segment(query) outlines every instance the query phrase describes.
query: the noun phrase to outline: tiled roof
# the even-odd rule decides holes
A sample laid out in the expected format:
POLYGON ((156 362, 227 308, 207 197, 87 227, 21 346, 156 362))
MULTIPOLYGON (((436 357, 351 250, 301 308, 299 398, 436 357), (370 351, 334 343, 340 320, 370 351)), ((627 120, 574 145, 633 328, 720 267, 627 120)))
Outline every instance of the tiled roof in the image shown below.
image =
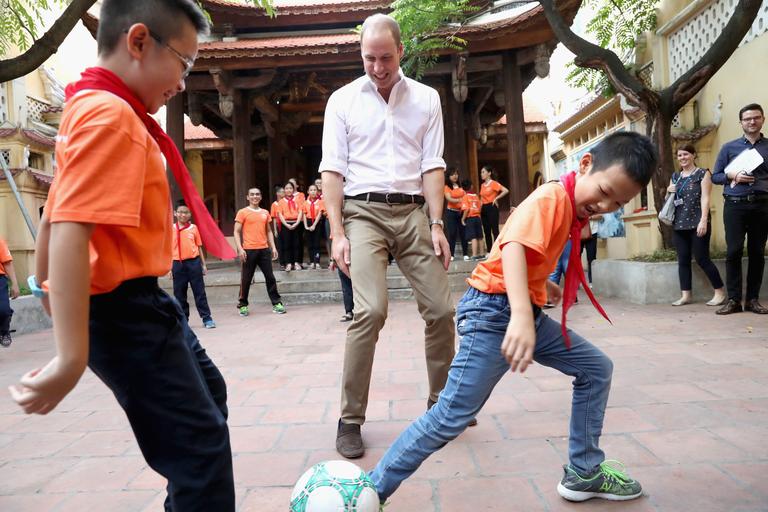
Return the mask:
MULTIPOLYGON (((273 4, 279 16, 292 15, 308 15, 355 11, 362 10, 366 11, 375 10, 388 10, 392 1, 386 0, 275 0, 273 4)), ((249 12, 260 10, 251 3, 226 0, 203 0, 203 5, 208 8, 216 8, 234 11, 249 12)))
POLYGON ((187 119, 184 124, 184 137, 185 141, 200 140, 218 139, 218 138, 213 131, 203 125, 195 126, 187 119))
POLYGON ((343 33, 341 34, 311 35, 305 36, 285 36, 270 38, 244 39, 231 42, 218 41, 200 44, 198 58, 202 59, 209 58, 266 57, 339 53, 354 52, 358 47, 359 35, 352 33, 343 33))
POLYGON ((7 138, 19 133, 28 140, 47 147, 55 148, 55 140, 34 130, 19 128, 6 128, 4 129, 0 129, 0 139, 7 138))
MULTIPOLYGON (((38 184, 45 187, 50 187, 53 181, 54 176, 28 167, 27 169, 19 168, 10 168, 11 175, 15 178, 22 173, 25 172, 29 173, 38 184)), ((6 179, 4 174, 0 172, 0 181, 4 180, 6 179)))

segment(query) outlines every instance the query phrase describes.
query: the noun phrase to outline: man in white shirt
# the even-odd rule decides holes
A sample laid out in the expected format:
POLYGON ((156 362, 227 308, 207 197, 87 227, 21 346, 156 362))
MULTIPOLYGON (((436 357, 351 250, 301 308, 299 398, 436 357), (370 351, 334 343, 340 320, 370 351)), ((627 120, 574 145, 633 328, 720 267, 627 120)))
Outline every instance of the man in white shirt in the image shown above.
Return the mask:
POLYGON ((341 409, 336 445, 340 454, 348 458, 361 457, 365 452, 359 427, 364 423, 376 341, 387 316, 386 256, 391 252, 413 289, 421 315, 425 321, 425 348, 430 391, 428 406, 434 403, 445 384, 454 352, 454 313, 447 276, 450 255, 442 224, 444 175, 442 114, 438 91, 403 76, 399 66, 403 51, 398 24, 391 17, 379 13, 368 18, 362 26, 361 51, 366 74, 333 93, 326 106, 321 165, 323 195, 330 222, 333 257, 340 269, 352 278, 354 297, 354 319, 347 332, 342 388, 341 409), (426 201, 428 218, 423 207, 426 201))

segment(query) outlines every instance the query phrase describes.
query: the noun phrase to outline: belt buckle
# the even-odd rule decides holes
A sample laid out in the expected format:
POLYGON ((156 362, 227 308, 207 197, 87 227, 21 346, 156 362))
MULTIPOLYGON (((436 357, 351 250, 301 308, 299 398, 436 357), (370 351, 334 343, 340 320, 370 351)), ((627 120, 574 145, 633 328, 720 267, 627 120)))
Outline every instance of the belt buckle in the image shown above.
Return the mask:
POLYGON ((754 202, 756 196, 753 194, 749 194, 745 196, 746 203, 747 202, 754 202))
POLYGON ((395 194, 385 193, 385 200, 386 204, 391 205, 396 204, 391 202, 390 201, 390 195, 394 195, 395 194))

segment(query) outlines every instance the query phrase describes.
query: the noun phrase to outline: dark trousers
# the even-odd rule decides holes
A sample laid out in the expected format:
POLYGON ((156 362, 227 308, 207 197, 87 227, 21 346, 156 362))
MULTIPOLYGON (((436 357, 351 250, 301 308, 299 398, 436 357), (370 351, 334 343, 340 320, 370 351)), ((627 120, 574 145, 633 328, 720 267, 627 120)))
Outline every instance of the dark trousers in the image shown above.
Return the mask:
POLYGON ((189 304, 187 298, 188 287, 191 286, 197 311, 203 322, 211 320, 211 314, 206 295, 204 282, 202 261, 199 257, 185 260, 174 260, 172 265, 173 287, 174 296, 181 306, 188 321, 189 317, 189 304))
POLYGON ((293 230, 291 230, 284 226, 282 226, 280 230, 280 237, 282 242, 283 254, 284 255, 283 260, 286 264, 300 263, 300 236, 299 227, 293 230))
POLYGON ((768 235, 768 201, 751 202, 733 202, 726 199, 724 207, 724 222, 727 248, 726 265, 726 281, 729 298, 740 302, 742 298, 742 259, 745 236, 747 240, 748 268, 747 275, 746 300, 758 299, 762 280, 765 262, 764 252, 768 235))
POLYGON ((285 267, 284 257, 284 253, 282 245, 282 237, 280 236, 280 232, 283 227, 279 224, 277 234, 274 238, 274 242, 279 256, 279 264, 285 267))
POLYGON ((246 260, 242 263, 241 272, 241 281, 238 308, 244 306, 248 306, 248 297, 255 270, 258 266, 265 278, 265 282, 268 294, 273 305, 281 302, 281 298, 278 292, 276 280, 273 273, 272 266, 272 252, 270 248, 264 249, 245 249, 246 255, 246 260))
POLYGON ((581 250, 582 254, 586 249, 587 256, 588 268, 588 278, 590 285, 592 282, 592 262, 596 259, 597 251, 597 235, 593 234, 590 238, 581 240, 581 250))
POLYGON ((465 235, 465 229, 461 222, 462 212, 450 209, 446 209, 445 220, 445 224, 446 232, 451 254, 451 256, 455 256, 455 245, 457 240, 460 240, 462 248, 462 255, 468 255, 468 242, 465 235))
POLYGON ((235 511, 235 499, 231 448, 227 425, 226 384, 216 365, 211 361, 191 330, 178 303, 158 287, 156 278, 140 278, 124 282, 113 292, 91 296, 89 332, 90 340, 89 367, 111 390, 127 416, 143 455, 149 466, 168 480, 166 510, 179 511, 235 511))
POLYGON ((297 254, 297 258, 292 261, 295 263, 303 263, 303 260, 305 249, 304 237, 305 231, 303 224, 304 223, 300 223, 294 231, 296 235, 298 242, 297 254))
POLYGON ((705 273, 711 284, 714 289, 718 289, 723 287, 723 282, 717 268, 710 258, 709 253, 709 248, 711 232, 711 227, 708 225, 707 234, 703 237, 697 237, 695 229, 689 230, 673 230, 673 242, 677 252, 680 288, 684 291, 688 291, 692 290, 692 268, 691 263, 692 255, 699 266, 705 273))
POLYGON ((486 246, 486 251, 489 253, 495 240, 499 234, 499 209, 491 203, 487 204, 483 204, 481 208, 481 217, 486 246))
POLYGON ((5 275, 0 275, 0 335, 4 335, 10 333, 10 326, 13 310, 10 305, 9 290, 9 278, 5 275))
MULTIPOLYGON (((324 225, 325 223, 324 219, 320 219, 313 231, 306 230, 309 250, 309 263, 320 263, 320 254, 323 242, 325 229, 324 225)), ((307 223, 311 225, 311 223, 308 219, 307 223)))
POLYGON ((354 308, 353 295, 352 282, 350 278, 340 270, 338 270, 340 280, 342 289, 343 300, 345 311, 345 313, 349 313, 353 312, 354 308))

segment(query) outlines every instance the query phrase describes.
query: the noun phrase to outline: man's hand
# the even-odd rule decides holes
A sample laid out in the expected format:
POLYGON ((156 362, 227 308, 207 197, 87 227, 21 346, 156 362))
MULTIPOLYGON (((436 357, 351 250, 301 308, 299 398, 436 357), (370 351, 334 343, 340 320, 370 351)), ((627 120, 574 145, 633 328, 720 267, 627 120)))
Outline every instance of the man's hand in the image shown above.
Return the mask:
POLYGON ((46 414, 53 410, 66 395, 74 388, 85 368, 85 364, 74 363, 67 365, 63 364, 57 356, 52 359, 45 367, 31 371, 21 377, 19 384, 10 386, 9 390, 14 401, 28 414, 46 414))
POLYGON ((244 263, 246 260, 246 253, 243 248, 238 248, 237 253, 238 251, 238 257, 241 263, 244 263))
POLYGON ((444 267, 447 270, 450 264, 450 249, 442 227, 438 225, 433 225, 431 229, 431 236, 434 250, 437 257, 441 259, 444 267))
POLYGON ((518 368, 522 374, 533 360, 533 355, 535 347, 536 336, 533 318, 526 315, 512 315, 509 322, 501 348, 502 354, 510 365, 510 370, 514 373, 518 368))
POLYGON ((557 284, 547 279, 546 282, 546 287, 547 297, 549 302, 554 305, 559 305, 562 299, 562 288, 557 284))
POLYGON ((755 176, 748 174, 744 171, 739 171, 734 178, 734 183, 744 183, 749 184, 755 182, 755 176))
POLYGON ((340 270, 346 275, 351 278, 349 267, 351 263, 350 254, 350 246, 348 238, 342 235, 343 236, 334 236, 332 242, 332 258, 339 270, 340 270))
POLYGON ((12 299, 16 299, 20 294, 20 290, 18 284, 14 281, 12 284, 10 291, 10 298, 12 299))

